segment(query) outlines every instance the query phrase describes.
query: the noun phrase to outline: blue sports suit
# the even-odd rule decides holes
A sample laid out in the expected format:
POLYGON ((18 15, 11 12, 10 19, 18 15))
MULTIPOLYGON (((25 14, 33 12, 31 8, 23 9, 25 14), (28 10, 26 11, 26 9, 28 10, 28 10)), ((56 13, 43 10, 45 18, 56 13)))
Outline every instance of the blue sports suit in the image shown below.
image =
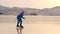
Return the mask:
POLYGON ((22 25, 22 17, 23 19, 24 12, 21 12, 21 13, 17 15, 17 19, 18 23, 17 24, 17 28, 19 25, 18 26, 19 22, 21 27, 22 25))

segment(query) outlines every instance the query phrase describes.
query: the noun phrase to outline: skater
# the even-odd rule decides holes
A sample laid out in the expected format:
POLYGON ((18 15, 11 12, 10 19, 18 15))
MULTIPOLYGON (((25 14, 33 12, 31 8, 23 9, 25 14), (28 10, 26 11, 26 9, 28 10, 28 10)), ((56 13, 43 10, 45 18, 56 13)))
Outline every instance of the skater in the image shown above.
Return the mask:
POLYGON ((17 19, 18 23, 17 21, 17 27, 19 27, 23 28, 22 22, 22 18, 25 19, 23 16, 24 14, 24 10, 21 10, 20 14, 17 15, 17 19), (19 24, 20 24, 20 25, 19 26, 19 24))

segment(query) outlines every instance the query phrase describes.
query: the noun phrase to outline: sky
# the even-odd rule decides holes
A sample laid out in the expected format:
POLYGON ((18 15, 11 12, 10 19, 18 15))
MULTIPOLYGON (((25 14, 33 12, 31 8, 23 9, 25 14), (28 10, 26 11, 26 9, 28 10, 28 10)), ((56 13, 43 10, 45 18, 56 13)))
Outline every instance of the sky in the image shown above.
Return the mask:
POLYGON ((58 6, 60 6, 60 0, 0 0, 0 5, 6 6, 9 7, 17 7, 30 8, 36 8, 41 9, 46 8, 50 8, 58 6))

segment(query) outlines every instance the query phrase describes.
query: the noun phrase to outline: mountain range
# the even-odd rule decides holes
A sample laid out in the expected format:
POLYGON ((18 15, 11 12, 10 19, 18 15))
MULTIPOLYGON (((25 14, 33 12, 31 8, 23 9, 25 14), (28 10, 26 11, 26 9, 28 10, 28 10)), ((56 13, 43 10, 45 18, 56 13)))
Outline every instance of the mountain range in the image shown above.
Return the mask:
POLYGON ((42 9, 30 8, 25 8, 15 7, 9 8, 11 7, 7 7, 0 5, 0 15, 18 15, 16 14, 20 13, 21 9, 24 9, 25 11, 25 15, 35 15, 48 16, 60 16, 60 6, 58 6, 51 8, 46 8, 42 9))

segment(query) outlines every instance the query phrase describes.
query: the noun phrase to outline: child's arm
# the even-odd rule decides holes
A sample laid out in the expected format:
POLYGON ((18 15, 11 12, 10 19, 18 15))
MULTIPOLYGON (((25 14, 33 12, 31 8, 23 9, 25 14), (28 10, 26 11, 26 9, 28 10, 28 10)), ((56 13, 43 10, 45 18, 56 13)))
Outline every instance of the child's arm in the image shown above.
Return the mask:
POLYGON ((25 14, 21 13, 21 17, 24 19, 26 18, 22 16, 25 14))
POLYGON ((21 17, 24 19, 25 19, 25 17, 21 17))

